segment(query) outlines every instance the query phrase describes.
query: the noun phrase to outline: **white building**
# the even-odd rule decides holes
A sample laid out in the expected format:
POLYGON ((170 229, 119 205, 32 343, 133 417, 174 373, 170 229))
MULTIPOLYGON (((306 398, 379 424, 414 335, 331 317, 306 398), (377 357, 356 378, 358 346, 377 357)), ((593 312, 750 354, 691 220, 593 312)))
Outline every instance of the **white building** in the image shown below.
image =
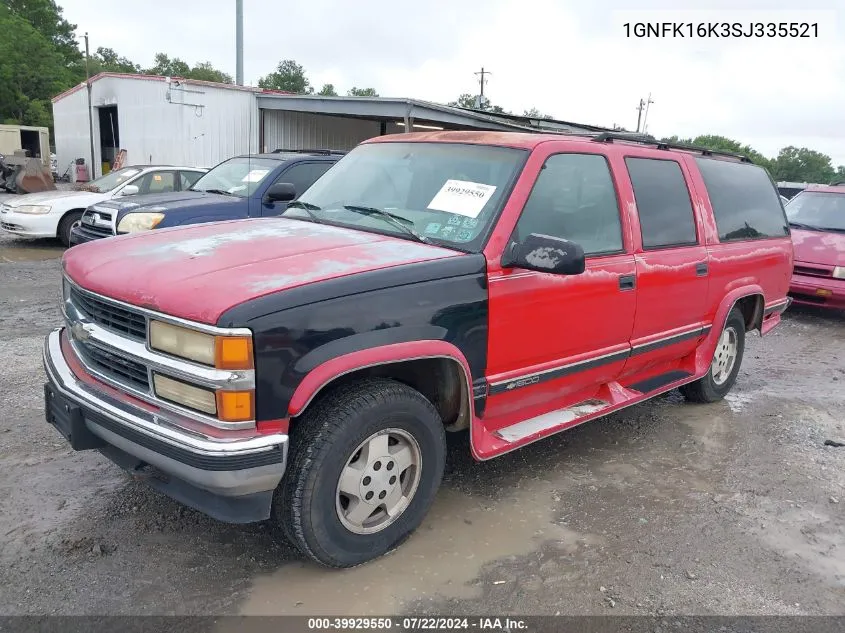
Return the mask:
MULTIPOLYGON (((294 95, 257 88, 157 76, 102 73, 90 79, 94 145, 94 177, 101 175, 103 162, 111 163, 120 148, 127 151, 126 164, 173 164, 211 167, 233 155, 285 149, 350 149, 365 139, 384 134, 402 133, 407 129, 468 129, 530 131, 545 130, 576 133, 606 131, 602 128, 548 120, 498 115, 409 99, 354 97, 332 97, 294 95)), ((56 153, 60 175, 78 157, 91 164, 87 84, 83 83, 53 98, 56 153)))

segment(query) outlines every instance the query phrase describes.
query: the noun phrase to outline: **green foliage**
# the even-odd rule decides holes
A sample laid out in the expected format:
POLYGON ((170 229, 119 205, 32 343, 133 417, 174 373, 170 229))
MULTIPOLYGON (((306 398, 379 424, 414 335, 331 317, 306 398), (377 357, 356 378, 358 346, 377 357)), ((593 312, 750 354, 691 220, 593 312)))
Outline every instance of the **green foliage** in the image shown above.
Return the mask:
POLYGON ((316 94, 323 96, 339 96, 335 89, 334 85, 329 83, 330 84, 324 84, 320 91, 316 94))
POLYGON ((510 112, 504 110, 501 106, 495 105, 491 105, 489 101, 481 106, 480 108, 476 106, 476 96, 468 93, 463 93, 456 100, 447 104, 452 107, 457 107, 469 109, 478 109, 488 111, 493 113, 510 114, 510 112))
POLYGON ((101 72, 125 73, 138 74, 142 72, 140 65, 134 63, 127 58, 121 57, 111 48, 98 47, 95 53, 91 56, 89 64, 91 77, 101 72))
POLYGON ((360 88, 354 87, 349 90, 347 94, 348 96, 363 97, 378 97, 378 94, 374 88, 360 88))
POLYGON ((535 107, 533 107, 529 110, 524 110, 523 116, 536 119, 540 119, 551 120, 555 118, 551 115, 543 114, 535 107))
POLYGON ((142 72, 149 75, 158 75, 232 84, 233 80, 231 76, 214 68, 209 61, 196 64, 192 67, 187 63, 178 57, 170 58, 166 53, 157 53, 154 58, 154 66, 142 72))
POLYGON ((16 12, 10 11, 6 5, 0 3, 0 92, 0 119, 10 123, 29 125, 47 126, 51 124, 51 98, 73 83, 73 79, 53 41, 41 33, 16 12))
POLYGON ((293 60, 283 60, 278 65, 275 71, 260 79, 258 83, 259 87, 266 89, 280 90, 297 94, 313 94, 314 90, 305 74, 304 68, 293 60))
POLYGON ((3 0, 3 4, 14 14, 23 19, 39 33, 53 44, 55 51, 59 53, 68 65, 83 58, 75 32, 77 26, 69 23, 62 16, 62 10, 54 0, 3 0))
POLYGON ((776 180, 780 181, 799 182, 828 183, 834 180, 841 173, 845 171, 845 167, 834 168, 828 155, 806 148, 798 148, 791 146, 781 149, 777 157, 771 161, 771 171, 776 180))

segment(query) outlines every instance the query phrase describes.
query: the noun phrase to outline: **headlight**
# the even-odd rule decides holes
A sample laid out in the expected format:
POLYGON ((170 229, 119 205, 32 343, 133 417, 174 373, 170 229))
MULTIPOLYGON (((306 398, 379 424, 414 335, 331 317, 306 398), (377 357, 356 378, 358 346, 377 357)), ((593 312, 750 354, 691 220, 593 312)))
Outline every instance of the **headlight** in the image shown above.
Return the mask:
POLYGON ((833 271, 833 277, 836 278, 841 279, 845 279, 845 267, 841 266, 836 266, 833 271))
POLYGON ((47 205, 23 205, 16 207, 11 207, 11 211, 23 214, 28 214, 39 215, 48 214, 51 210, 51 206, 47 205))
POLYGON ((150 324, 150 345, 152 349, 190 360, 213 367, 232 370, 253 368, 253 351, 251 337, 235 336, 215 336, 160 321, 152 320, 150 324))
POLYGON ((120 221, 117 227, 118 233, 130 233, 144 231, 154 229, 166 216, 162 213, 130 213, 123 217, 120 221))
POLYGON ((153 377, 156 394, 159 397, 196 410, 213 415, 217 413, 217 405, 215 392, 195 386, 154 373, 153 377))

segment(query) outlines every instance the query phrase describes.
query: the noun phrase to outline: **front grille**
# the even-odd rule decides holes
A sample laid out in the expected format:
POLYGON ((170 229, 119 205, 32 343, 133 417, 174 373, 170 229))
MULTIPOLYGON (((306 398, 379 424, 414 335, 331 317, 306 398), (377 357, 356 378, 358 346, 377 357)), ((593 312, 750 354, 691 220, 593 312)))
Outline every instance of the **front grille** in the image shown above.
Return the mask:
POLYGON ((76 350, 85 364, 109 378, 118 382, 128 385, 145 392, 149 392, 149 380, 146 367, 142 364, 116 355, 95 346, 77 342, 76 350))
POLYGON ((127 336, 136 340, 146 341, 146 320, 143 315, 98 299, 90 295, 82 293, 74 287, 70 288, 70 298, 75 307, 85 314, 90 320, 113 332, 127 336))
POLYGON ((833 272, 832 269, 803 265, 794 265, 794 273, 799 275, 816 277, 829 278, 833 276, 833 272))
POLYGON ((113 232, 110 228, 92 225, 79 225, 76 230, 81 234, 90 239, 99 239, 113 236, 113 232))

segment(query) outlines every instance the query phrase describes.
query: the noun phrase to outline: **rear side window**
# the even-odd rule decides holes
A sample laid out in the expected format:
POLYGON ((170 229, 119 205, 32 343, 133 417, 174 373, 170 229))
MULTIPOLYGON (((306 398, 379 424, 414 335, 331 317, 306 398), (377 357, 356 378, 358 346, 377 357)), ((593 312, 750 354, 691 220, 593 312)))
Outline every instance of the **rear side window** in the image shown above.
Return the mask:
POLYGON ((695 158, 702 175, 712 206, 721 242, 788 236, 788 223, 777 191, 769 176, 763 168, 755 165, 708 158, 695 158))
POLYGON ((641 226, 643 245, 646 250, 697 244, 697 236, 691 200, 685 180, 679 164, 670 160, 648 159, 629 157, 625 159, 632 183, 641 226))

